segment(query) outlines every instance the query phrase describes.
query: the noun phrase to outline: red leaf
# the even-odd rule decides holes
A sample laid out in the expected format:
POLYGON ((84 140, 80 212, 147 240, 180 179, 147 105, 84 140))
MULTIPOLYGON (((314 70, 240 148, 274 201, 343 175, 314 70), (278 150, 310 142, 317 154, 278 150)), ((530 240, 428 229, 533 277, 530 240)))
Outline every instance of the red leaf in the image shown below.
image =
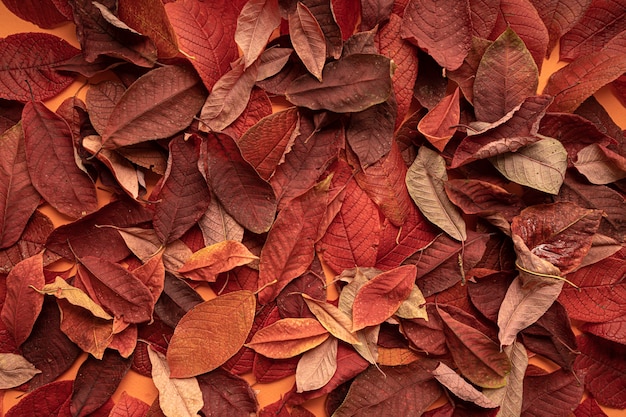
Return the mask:
POLYGON ((126 391, 123 391, 119 400, 115 404, 113 408, 110 412, 109 417, 144 417, 149 410, 149 406, 144 402, 138 399, 127 394, 126 391))
POLYGON ((457 179, 453 179, 446 182, 445 187, 450 200, 467 214, 475 214, 489 218, 489 216, 496 215, 501 216, 508 222, 512 221, 513 217, 519 214, 524 204, 519 196, 509 192, 500 186, 484 181, 477 179, 471 179, 465 180, 457 179))
POLYGON ((340 210, 317 245, 317 249, 321 254, 326 264, 337 273, 358 266, 372 266, 376 263, 377 247, 379 241, 380 227, 378 209, 363 190, 359 188, 355 180, 350 180, 346 186, 344 199, 340 210))
POLYGON ((290 376, 295 375, 300 355, 289 358, 281 359, 268 358, 260 354, 255 354, 252 372, 257 382, 264 383, 271 383, 290 376))
POLYGON ((418 129, 428 140, 431 144, 441 152, 443 151, 446 145, 456 131, 456 125, 458 125, 460 118, 459 88, 457 87, 452 94, 447 95, 421 119, 418 125, 418 129))
POLYGON ((342 56, 342 45, 343 45, 341 28, 339 26, 336 20, 336 16, 332 0, 307 0, 302 2, 311 12, 319 24, 324 36, 326 43, 326 55, 331 58, 338 59, 342 56))
POLYGON ((469 4, 467 1, 447 0, 445 4, 431 0, 411 0, 407 6, 403 18, 403 37, 411 41, 427 52, 436 60, 439 65, 450 71, 457 69, 463 62, 471 46, 471 28, 469 4))
POLYGON ((62 39, 50 34, 40 33, 20 33, 7 36, 0 40, 0 48, 3 52, 2 57, 2 69, 0 73, 0 98, 24 101, 34 100, 39 101, 48 99, 58 94, 66 88, 73 82, 75 75, 57 72, 55 67, 78 54, 78 50, 62 39))
POLYGON ((0 317, 13 337, 18 347, 22 345, 29 336, 42 309, 43 301, 43 295, 35 291, 31 286, 35 288, 42 288, 45 284, 45 278, 43 272, 43 252, 24 260, 17 264, 9 273, 6 278, 7 291, 7 295, 0 314, 0 317))
POLYGON ((368 108, 359 112, 353 113, 350 118, 350 122, 346 130, 346 139, 352 151, 356 154, 360 166, 367 167, 377 162, 387 154, 388 154, 392 146, 394 126, 396 119, 396 111, 393 98, 391 98, 386 101, 368 108))
POLYGON ((204 405, 201 411, 205 416, 219 416, 248 417, 256 412, 258 405, 254 392, 248 383, 243 379, 218 368, 212 372, 198 376, 198 382, 203 395, 204 405))
POLYGON ((253 0, 246 3, 240 13, 237 20, 237 28, 234 37, 237 44, 243 53, 246 67, 250 66, 259 56, 266 45, 267 41, 274 29, 278 27, 281 19, 277 0, 253 0))
POLYGON ((7 9, 12 13, 24 20, 31 22, 40 27, 46 29, 51 29, 60 25, 68 20, 59 10, 55 4, 55 1, 49 0, 39 1, 41 0, 2 0, 7 9))
POLYGON ((72 390, 73 381, 69 380, 57 381, 43 386, 33 391, 18 403, 7 411, 5 417, 20 417, 24 416, 41 417, 46 417, 62 415, 69 415, 69 400, 72 390))
POLYGON ((135 144, 154 139, 166 138, 173 135, 187 127, 203 105, 206 97, 197 75, 192 71, 186 68, 173 65, 161 67, 151 71, 139 78, 127 89, 116 104, 109 117, 108 122, 102 136, 103 147, 109 149, 135 144))
POLYGON ((561 0, 549 2, 538 0, 530 0, 538 12, 548 31, 549 37, 549 41, 547 50, 548 55, 561 38, 560 50, 562 55, 566 40, 561 37, 570 31, 578 22, 593 1, 591 0, 577 0, 573 1, 561 0))
POLYGON ((626 353, 626 346, 618 343, 607 341, 596 336, 582 334, 577 337, 578 347, 581 353, 577 358, 574 364, 574 370, 585 375, 584 386, 600 405, 622 409, 626 407, 626 367, 622 358, 626 353))
POLYGON ((294 141, 300 132, 299 127, 299 116, 298 111, 295 107, 291 107, 282 111, 277 112, 265 117, 245 132, 237 142, 243 158, 254 168, 262 179, 268 181, 293 145, 294 141))
POLYGON ((4 213, 0 221, 0 248, 7 248, 17 243, 31 216, 39 204, 41 198, 31 183, 26 158, 23 129, 19 124, 4 132, 0 138, 0 179, 0 213, 4 213))
POLYGON ((578 406, 573 412, 575 417, 608 417, 606 413, 600 408, 597 402, 594 398, 588 398, 581 402, 578 406))
POLYGON ((92 357, 88 357, 81 365, 74 383, 70 403, 70 409, 72 416, 79 417, 88 416, 107 402, 116 390, 119 384, 130 368, 131 364, 131 360, 122 358, 117 352, 107 350, 101 360, 96 359, 92 357))
POLYGON ((472 30, 473 37, 487 39, 492 32, 496 24, 500 10, 499 10, 501 1, 497 0, 469 0, 471 16, 472 30))
POLYGON ((33 185, 44 198, 58 211, 73 218, 78 218, 93 212, 97 209, 97 201, 94 183, 75 163, 72 135, 67 124, 64 120, 48 109, 42 103, 30 102, 25 105, 23 115, 26 158, 30 175, 33 185), (50 149, 56 150, 51 154, 50 149))
POLYGON ((326 58, 326 40, 319 24, 315 17, 308 8, 302 2, 298 2, 294 11, 289 14, 289 27, 292 44, 296 52, 309 72, 321 82, 322 80, 322 72, 326 58))
POLYGON ((225 135, 209 134, 201 151, 201 164, 205 164, 209 186, 229 214, 245 228, 255 233, 267 232, 273 223, 277 205, 275 196, 270 185, 261 179, 257 173, 243 158, 234 141, 225 135))
POLYGON ((258 297, 260 303, 265 304, 274 299, 285 286, 308 269, 315 256, 315 242, 318 236, 320 224, 326 211, 330 179, 329 178, 299 197, 292 200, 284 209, 280 211, 269 233, 260 255, 259 274, 259 286, 271 285, 260 290, 258 297))
POLYGON ((187 140, 180 136, 169 142, 170 155, 166 172, 161 182, 156 186, 150 199, 156 202, 153 223, 157 235, 164 244, 169 243, 179 238, 195 224, 208 208, 211 196, 205 179, 198 167, 200 147, 200 138, 193 136, 187 140))
POLYGON ((253 88, 247 106, 244 110, 234 122, 224 129, 224 133, 225 133, 232 137, 237 141, 245 132, 257 123, 263 118, 272 114, 272 104, 266 92, 259 88, 253 88))
POLYGON ((522 415, 535 415, 568 416, 577 406, 581 400, 584 388, 575 374, 569 371, 562 370, 558 370, 554 372, 546 375, 526 375, 524 379, 523 396, 522 415))
POLYGON ((580 330, 586 333, 589 333, 600 337, 606 340, 624 345, 626 344, 626 322, 623 316, 620 316, 613 319, 600 323, 586 323, 580 326, 580 330))
POLYGON ((360 15, 361 1, 353 0, 349 1, 341 0, 331 0, 331 5, 337 24, 340 28, 343 41, 347 40, 354 32, 360 15))
POLYGON ((560 59, 567 61, 575 60, 577 58, 597 52, 611 39, 624 30, 624 26, 626 22, 623 11, 623 5, 620 1, 612 0, 594 0, 589 2, 589 7, 585 9, 585 15, 577 20, 575 26, 570 29, 560 40, 560 59))
POLYGON ((230 1, 221 0, 208 2, 201 2, 194 0, 185 0, 167 3, 165 7, 169 19, 177 35, 180 48, 190 59, 189 60, 197 71, 206 87, 210 90, 220 77, 230 69, 230 63, 238 57, 237 45, 234 38, 236 30, 238 11, 230 1))

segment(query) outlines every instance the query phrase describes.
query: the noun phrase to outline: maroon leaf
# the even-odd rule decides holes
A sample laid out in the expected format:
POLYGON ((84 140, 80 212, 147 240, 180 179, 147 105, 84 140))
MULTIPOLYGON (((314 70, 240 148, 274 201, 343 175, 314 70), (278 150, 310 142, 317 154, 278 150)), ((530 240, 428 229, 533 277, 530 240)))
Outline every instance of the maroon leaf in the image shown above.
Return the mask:
POLYGON ((24 20, 31 22, 44 29, 51 29, 56 27, 67 21, 66 16, 59 11, 54 1, 51 0, 37 1, 2 0, 7 9, 24 20))
POLYGON ((593 335, 582 334, 577 337, 578 347, 581 353, 577 358, 574 364, 574 370, 579 373, 584 373, 584 386, 601 405, 617 408, 626 408, 626 367, 622 359, 626 350, 626 346, 618 343, 608 341, 593 335))
POLYGON ((41 198, 31 183, 26 158, 23 130, 21 124, 9 129, 0 136, 0 212, 4 214, 0 220, 0 248, 6 248, 17 243, 31 216, 39 204, 41 198))
POLYGON ((606 413, 602 410, 595 399, 590 397, 583 400, 573 412, 575 417, 608 417, 606 413))
MULTIPOLYGON (((548 53, 550 53, 561 37, 576 25, 592 2, 592 0, 584 0, 568 1, 560 0, 548 2, 537 0, 530 0, 537 10, 548 31, 549 36, 548 53)), ((562 38, 560 47, 561 55, 566 47, 565 42, 562 38)))
POLYGON ((400 326, 402 334, 419 350, 431 355, 443 355, 448 353, 444 331, 444 324, 434 303, 426 303, 426 309, 429 320, 427 321, 420 319, 402 320, 400 326))
POLYGON ((165 244, 179 238, 195 224, 208 208, 210 201, 210 195, 206 180, 198 168, 200 145, 200 138, 193 136, 186 141, 181 135, 169 143, 170 156, 168 160, 168 165, 162 181, 157 186, 150 199, 156 202, 153 223, 157 236, 165 244))
POLYGON ((390 151, 393 140, 393 134, 396 117, 396 110, 394 107, 394 102, 391 98, 386 101, 351 115, 350 122, 346 130, 346 140, 358 158, 359 163, 363 167, 367 167, 377 162, 390 151))
POLYGON ((430 54, 437 62, 441 66, 448 70, 452 71, 459 68, 471 47, 471 29, 469 3, 467 1, 447 0, 444 5, 431 0, 410 0, 403 17, 403 37, 411 41, 430 54))
POLYGON ((224 130, 225 133, 237 140, 250 128, 257 123, 263 118, 272 114, 272 105, 268 96, 261 88, 253 88, 247 106, 235 121, 224 130))
POLYGON ((260 233, 268 231, 273 223, 277 205, 275 196, 270 185, 261 179, 257 173, 243 158, 234 141, 225 135, 210 134, 201 149, 201 163, 206 165, 207 181, 211 189, 229 214, 243 226, 253 232, 260 233))
POLYGON ((298 2, 295 10, 289 14, 289 23, 290 35, 293 47, 296 52, 309 72, 321 82, 322 80, 322 72, 326 58, 326 41, 321 28, 315 17, 308 8, 302 2, 298 2))
POLYGON ((234 38, 243 53, 246 67, 250 66, 261 54, 271 34, 280 23, 280 14, 277 0, 254 0, 246 3, 241 11, 237 20, 237 27, 234 38))
POLYGON ((78 50, 62 39, 50 34, 40 33, 21 33, 8 36, 0 40, 0 47, 3 51, 2 60, 2 68, 0 72, 1 98, 24 101, 33 100, 46 100, 58 94, 70 85, 74 81, 75 75, 55 71, 55 67, 78 54, 78 50))
POLYGON ((211 372, 198 376, 198 382, 203 394, 204 405, 202 411, 205 416, 215 416, 226 415, 236 417, 247 417, 256 412, 258 405, 254 392, 246 381, 219 368, 211 372))
POLYGON ((492 32, 496 24, 499 14, 500 1, 486 0, 470 0, 469 2, 471 15, 472 31, 473 36, 476 37, 487 39, 492 32))
POLYGON ((335 5, 333 0, 304 0, 302 3, 309 9, 319 24, 324 36, 326 43, 326 56, 337 59, 342 55, 342 32, 336 20, 335 5))
POLYGON ((73 416, 88 416, 107 402, 115 391, 119 384, 130 368, 132 360, 123 358, 115 351, 107 350, 101 360, 89 357, 81 365, 74 383, 70 403, 70 410, 73 416))
POLYGON ((177 36, 180 49, 188 56, 190 61, 200 76, 205 86, 210 90, 220 77, 230 69, 230 63, 238 57, 237 46, 234 37, 236 30, 238 12, 231 2, 222 0, 207 2, 199 2, 195 0, 183 0, 185 1, 168 2, 165 7, 169 19, 177 36))
POLYGON ((92 124, 95 129, 99 134, 103 134, 105 130, 112 112, 126 90, 126 87, 120 82, 109 80, 94 85, 86 92, 86 105, 89 112, 89 117, 92 124))
POLYGON ((580 401, 584 390, 583 386, 580 381, 574 373, 563 370, 559 370, 545 375, 528 375, 528 370, 524 380, 522 415, 536 415, 567 416, 576 408, 580 401))
POLYGON ((21 401, 6 412, 5 417, 19 417, 28 415, 34 417, 47 417, 61 415, 69 415, 69 404, 68 400, 71 394, 72 390, 73 381, 69 380, 63 381, 56 381, 38 388, 29 394, 21 401))

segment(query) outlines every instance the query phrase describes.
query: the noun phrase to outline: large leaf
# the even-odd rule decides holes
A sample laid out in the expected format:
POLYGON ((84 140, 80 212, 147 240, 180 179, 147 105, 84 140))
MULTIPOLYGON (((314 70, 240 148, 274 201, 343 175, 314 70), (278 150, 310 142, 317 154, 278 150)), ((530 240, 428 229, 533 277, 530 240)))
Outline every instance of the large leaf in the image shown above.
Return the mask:
POLYGON ((508 28, 486 50, 481 60, 476 73, 476 78, 474 82, 474 103, 477 120, 488 122, 495 122, 524 101, 528 97, 536 93, 538 82, 538 71, 537 66, 524 43, 512 29, 508 28))
POLYGON ((61 72, 54 71, 56 66, 77 55, 79 51, 64 40, 54 35, 43 33, 19 33, 0 39, 0 48, 3 52, 0 74, 0 84, 2 88, 0 92, 0 98, 23 101, 36 100, 45 100, 55 96, 66 88, 74 81, 75 75, 61 72))
POLYGON ((526 146, 518 151, 499 155, 490 159, 492 163, 506 178, 519 184, 552 194, 557 194, 564 180, 567 163, 567 152, 561 143, 555 139, 547 138, 526 146))
POLYGON ((0 248, 6 248, 16 243, 22 234, 31 216, 39 204, 40 197, 36 190, 31 183, 27 165, 24 141, 24 136, 21 124, 17 124, 5 132, 0 136, 0 213, 4 213, 0 219, 0 248))
POLYGON ((471 28, 469 2, 457 0, 447 0, 444 4, 431 0, 410 0, 403 15, 403 37, 418 45, 422 49, 428 52, 437 62, 441 66, 450 71, 457 69, 463 62, 471 46, 471 28))
POLYGON ((205 101, 205 92, 196 74, 187 68, 173 65, 168 65, 151 71, 139 78, 128 88, 119 100, 109 117, 108 123, 102 135, 103 147, 110 149, 139 143, 150 140, 169 137, 182 130, 190 124, 192 119, 199 111, 205 101))
POLYGON ((66 121, 51 111, 40 102, 30 102, 25 105, 23 112, 23 122, 26 160, 33 187, 56 209, 67 216, 78 218, 95 211, 98 207, 94 183, 77 165, 74 156, 72 134, 66 121))
POLYGON ((247 291, 239 291, 223 295, 198 305, 187 313, 180 321, 176 327, 168 349, 167 358, 172 378, 185 378, 202 374, 210 371, 222 365, 242 347, 251 329, 254 316, 256 302, 253 294, 247 291), (232 324, 224 327, 226 321, 232 324))
POLYGON ((458 209, 451 202, 446 194, 444 185, 447 180, 447 174, 444 159, 440 155, 426 147, 422 145, 417 156, 408 170, 406 178, 406 184, 410 195, 426 218, 439 227, 456 240, 463 241, 467 238, 465 223, 458 209))
POLYGON ((184 1, 168 2, 165 6, 165 10, 177 36, 180 49, 184 52, 206 86, 210 91, 219 78, 230 69, 230 65, 238 56, 237 46, 234 36, 236 32, 238 11, 230 1, 223 0, 207 2, 202 2, 195 0, 182 0, 184 1))
POLYGON ((293 104, 315 110, 324 109, 336 112, 357 112, 387 100, 391 92, 392 61, 382 55, 368 54, 353 54, 326 64, 322 73, 322 83, 310 75, 304 75, 294 80, 287 89, 286 98, 293 104))
POLYGON ((237 28, 234 37, 237 44, 242 51, 246 67, 250 66, 259 56, 263 50, 269 37, 274 30, 280 23, 280 16, 277 0, 254 0, 246 2, 237 19, 237 28))

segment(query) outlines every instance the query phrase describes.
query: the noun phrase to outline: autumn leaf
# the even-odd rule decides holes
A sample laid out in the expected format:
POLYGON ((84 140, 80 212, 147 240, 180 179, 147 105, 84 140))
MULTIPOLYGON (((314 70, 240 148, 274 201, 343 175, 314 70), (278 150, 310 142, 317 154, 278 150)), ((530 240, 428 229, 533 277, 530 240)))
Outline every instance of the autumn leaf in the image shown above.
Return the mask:
POLYGON ((322 72, 326 58, 326 40, 319 24, 315 17, 308 8, 302 2, 298 2, 295 11, 289 14, 289 27, 294 49, 311 74, 322 83, 322 72))
POLYGON ((279 359, 292 357, 311 349, 323 343, 329 336, 328 332, 315 318, 284 318, 257 331, 252 338, 246 345, 261 354, 269 358, 279 359))
POLYGON ((323 343, 312 349, 304 353, 298 362, 296 373, 296 378, 297 392, 309 391, 321 388, 331 379, 335 372, 337 367, 337 348, 338 340, 334 338, 328 338, 323 343))
POLYGON ((28 361, 22 356, 14 353, 2 353, 0 356, 0 389, 8 389, 17 387, 30 380, 32 377, 41 372, 41 371, 35 368, 35 366, 28 361))
POLYGON ((246 67, 250 66, 261 54, 268 38, 276 27, 280 25, 280 17, 278 3, 276 0, 257 0, 246 2, 237 19, 237 29, 233 37, 243 52, 246 67))
POLYGON ((40 293, 54 296, 57 298, 67 299, 70 303, 84 308, 90 311, 95 316, 107 320, 114 318, 105 311, 102 307, 89 297, 84 291, 69 284, 64 279, 57 275, 53 283, 47 284, 39 289, 33 286, 34 290, 40 293))
POLYGON ((214 282, 219 273, 228 271, 237 266, 245 265, 259 258, 254 255, 242 244, 238 242, 230 240, 226 240, 203 248, 192 255, 178 271, 182 276, 200 281, 214 282))
POLYGON ((247 291, 240 291, 225 294, 196 306, 183 316, 176 327, 168 348, 167 361, 171 370, 171 378, 187 378, 208 372, 222 365, 242 347, 250 331, 254 317, 255 301, 253 294, 247 291), (229 322, 236 325, 236 329, 224 326, 224 322, 229 322))

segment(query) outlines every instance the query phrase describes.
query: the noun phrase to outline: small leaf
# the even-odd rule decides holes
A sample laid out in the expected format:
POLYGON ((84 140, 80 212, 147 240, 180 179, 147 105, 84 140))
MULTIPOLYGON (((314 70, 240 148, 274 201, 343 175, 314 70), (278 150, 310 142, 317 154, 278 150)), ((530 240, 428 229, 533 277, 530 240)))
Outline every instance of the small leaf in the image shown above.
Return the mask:
POLYGON ((203 248, 193 254, 178 271, 182 276, 198 281, 215 282, 219 273, 226 272, 238 266, 247 264, 259 258, 250 252, 247 247, 241 243, 230 240, 226 240, 203 248))
POLYGON ((32 377, 41 372, 21 355, 10 353, 0 353, 0 389, 11 389, 19 386, 30 380, 32 377))
POLYGON ((251 329, 254 318, 255 306, 255 296, 249 291, 238 291, 219 296, 215 299, 204 302, 196 306, 182 317, 175 329, 167 353, 167 360, 170 367, 172 378, 185 378, 202 374, 210 371, 222 365, 242 347, 251 329), (229 327, 223 324, 229 322, 229 327))
POLYGON ((465 223, 459 211, 450 201, 445 191, 444 184, 448 177, 443 157, 423 145, 407 172, 406 183, 409 193, 426 218, 438 226, 456 240, 463 241, 467 239, 465 223))
POLYGON ((338 339, 329 337, 326 341, 314 348, 304 353, 298 362, 296 373, 296 380, 297 392, 312 391, 320 388, 327 384, 334 374, 338 366, 337 359, 337 351, 338 339))
POLYGON ((431 144, 441 152, 452 137, 456 131, 456 127, 459 123, 460 115, 460 109, 459 94, 460 90, 457 86, 453 93, 447 95, 421 119, 418 125, 418 129, 428 140, 431 144))
POLYGON ((71 304, 82 307, 91 312, 95 316, 107 320, 111 320, 113 317, 109 314, 99 305, 88 296, 84 291, 69 284, 62 278, 56 275, 54 283, 44 285, 41 289, 33 288, 38 292, 42 294, 52 295, 58 298, 68 300, 71 304))
POLYGON ((309 309, 326 330, 338 339, 351 344, 360 344, 360 341, 354 333, 352 319, 343 311, 328 302, 317 300, 303 293, 302 296, 309 309))
POLYGON ((593 184, 609 184, 620 180, 626 177, 626 159, 622 156, 599 144, 591 144, 580 150, 577 154, 577 158, 574 164, 577 170, 587 178, 587 180, 593 184))
POLYGON ((525 374, 528 364, 528 356, 526 350, 522 344, 514 341, 512 345, 505 347, 505 350, 511 362, 511 371, 507 378, 507 382, 506 386, 495 389, 487 389, 482 392, 493 401, 500 404, 500 409, 501 417, 516 417, 520 415, 522 409, 524 381, 525 374))
POLYGON ((465 401, 469 401, 483 408, 494 408, 498 407, 498 404, 494 403, 481 392, 479 391, 448 366, 441 362, 433 371, 433 375, 440 383, 451 391, 455 395, 465 401))
POLYGON ((290 358, 313 348, 324 342, 329 336, 328 332, 315 318, 284 318, 257 331, 246 346, 269 358, 278 359, 290 358))

